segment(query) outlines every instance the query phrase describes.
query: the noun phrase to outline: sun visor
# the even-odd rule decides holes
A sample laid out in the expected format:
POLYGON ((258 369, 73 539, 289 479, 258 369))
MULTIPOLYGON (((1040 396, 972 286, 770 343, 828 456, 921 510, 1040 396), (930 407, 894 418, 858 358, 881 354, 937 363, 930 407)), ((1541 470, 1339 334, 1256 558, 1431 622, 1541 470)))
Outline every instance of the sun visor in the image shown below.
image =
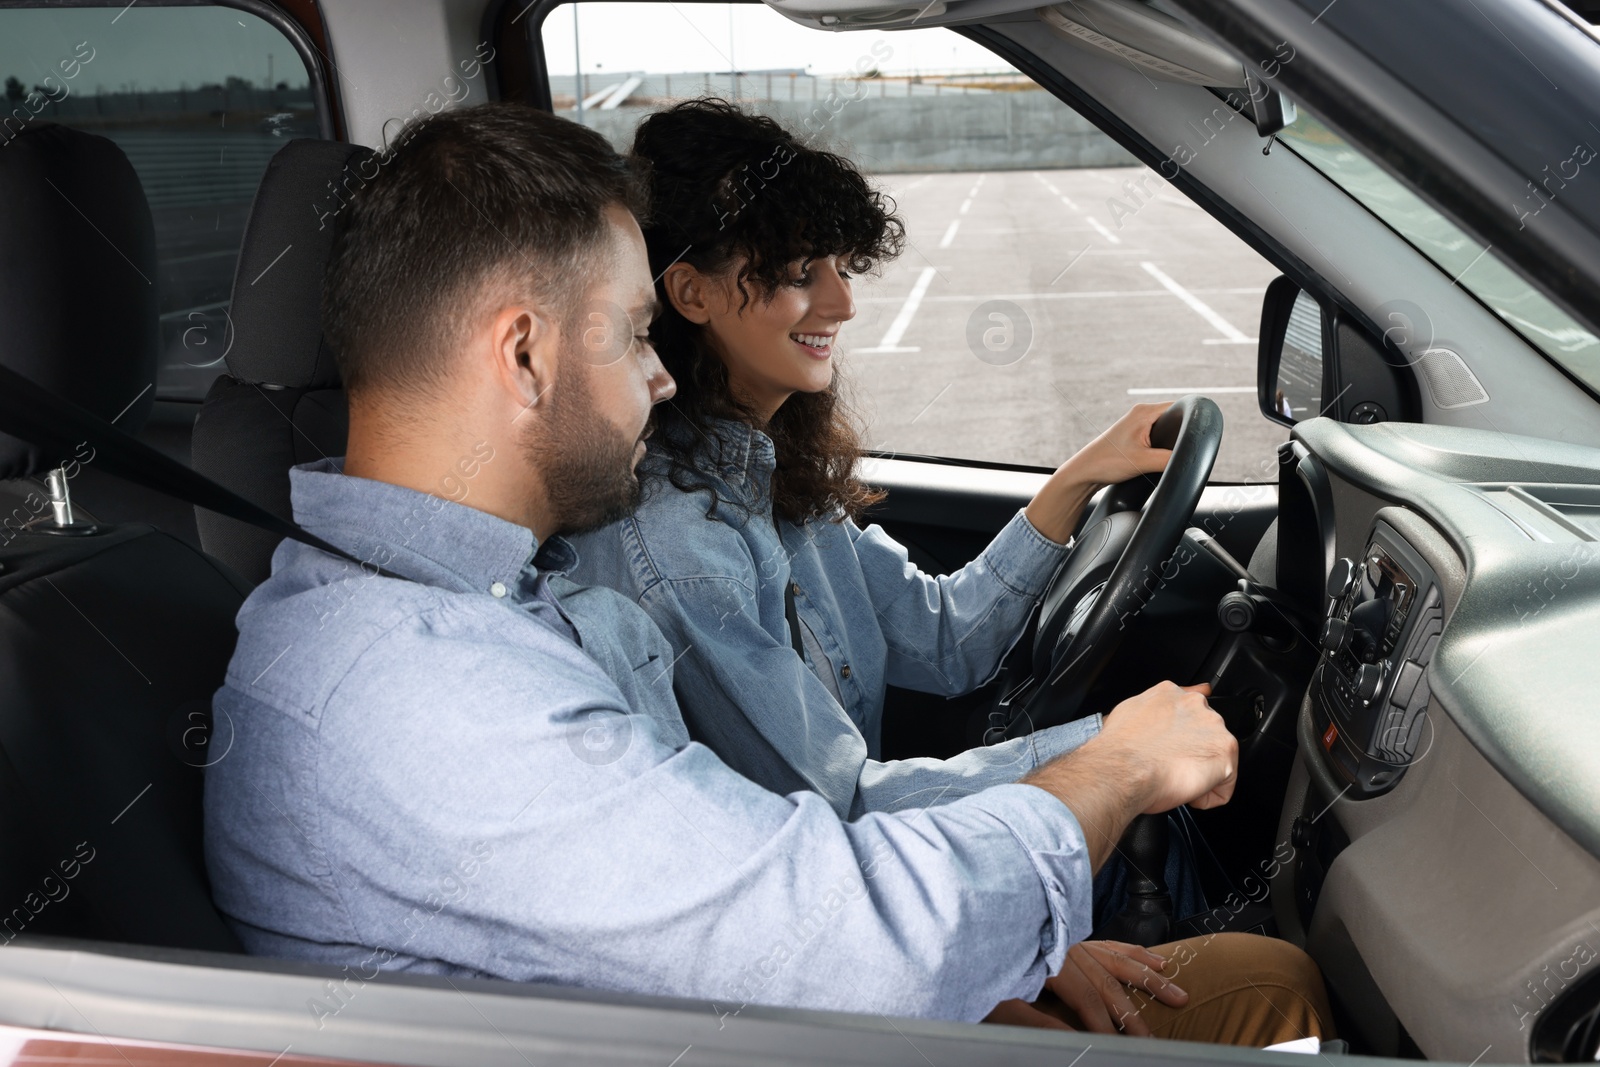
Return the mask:
POLYGON ((832 0, 764 0, 771 7, 798 23, 825 30, 907 29, 985 21, 1032 11, 1057 34, 1087 49, 1113 55, 1140 68, 1151 77, 1218 88, 1245 87, 1245 69, 1228 52, 1200 36, 1181 21, 1142 0, 1072 0, 1041 8, 1035 0, 832 0))
POLYGON ((1180 21, 1139 0, 1070 0, 1037 10, 1040 17, 1055 33, 1090 49, 1111 54, 1134 65, 1152 77, 1215 88, 1245 88, 1246 76, 1242 64, 1224 49, 1203 38, 1180 21))

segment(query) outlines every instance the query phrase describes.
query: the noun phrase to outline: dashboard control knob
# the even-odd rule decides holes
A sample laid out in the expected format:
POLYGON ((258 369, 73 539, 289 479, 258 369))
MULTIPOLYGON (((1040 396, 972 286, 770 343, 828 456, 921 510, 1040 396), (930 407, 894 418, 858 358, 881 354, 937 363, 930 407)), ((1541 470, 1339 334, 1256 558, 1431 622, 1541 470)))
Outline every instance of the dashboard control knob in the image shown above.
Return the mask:
POLYGON ((1351 408, 1348 417, 1348 421, 1357 424, 1372 424, 1385 421, 1387 417, 1386 411, 1382 405, 1372 401, 1364 401, 1351 408))
POLYGON ((1336 599, 1341 597, 1348 591, 1358 572, 1358 565, 1348 557, 1341 557, 1334 564, 1329 575, 1326 590, 1328 597, 1336 599))
POLYGON ((1359 667, 1356 677, 1357 696, 1365 703, 1370 703, 1378 694, 1382 688, 1384 669, 1382 664, 1374 663, 1366 663, 1359 667))
POLYGON ((1341 648, 1344 642, 1348 627, 1347 621, 1339 618, 1329 618, 1325 624, 1321 637, 1321 648, 1330 653, 1335 653, 1341 648))
POLYGON ((1256 618, 1256 604, 1248 595, 1240 591, 1232 591, 1223 596, 1217 606, 1218 619, 1223 628, 1232 632, 1244 632, 1250 630, 1256 618))
POLYGON ((1295 643, 1298 631, 1291 618, 1294 609, 1275 600, 1273 592, 1260 589, 1248 580, 1241 580, 1239 589, 1225 594, 1218 602, 1216 611, 1219 623, 1227 631, 1240 634, 1253 634, 1271 649, 1283 650, 1295 643))

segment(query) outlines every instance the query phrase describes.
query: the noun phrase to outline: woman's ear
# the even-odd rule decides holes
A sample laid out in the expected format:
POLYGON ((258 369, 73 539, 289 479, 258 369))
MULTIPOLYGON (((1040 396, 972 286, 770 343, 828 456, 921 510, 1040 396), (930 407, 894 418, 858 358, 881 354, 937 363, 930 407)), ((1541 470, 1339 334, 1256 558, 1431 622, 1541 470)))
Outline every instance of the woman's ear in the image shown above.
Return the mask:
POLYGON ((694 266, 680 261, 669 266, 663 276, 663 286, 668 299, 675 310, 692 324, 705 325, 713 315, 709 301, 712 297, 710 279, 694 266))

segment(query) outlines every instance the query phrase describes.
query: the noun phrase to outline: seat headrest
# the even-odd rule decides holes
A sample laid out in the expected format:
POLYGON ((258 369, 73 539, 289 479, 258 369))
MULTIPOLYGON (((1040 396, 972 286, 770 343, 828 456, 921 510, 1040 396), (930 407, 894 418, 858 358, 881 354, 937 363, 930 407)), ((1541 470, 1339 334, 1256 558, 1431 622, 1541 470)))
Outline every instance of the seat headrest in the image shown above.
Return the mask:
MULTIPOLYGON (((54 124, 40 124, 20 131, 0 148, 0 310, 0 363, 133 434, 140 429, 153 404, 159 342, 158 272, 152 215, 137 174, 120 148, 107 138, 54 124)), ((0 479, 28 477, 60 464, 69 456, 0 433, 0 479)))
POLYGON ((338 388, 340 375, 323 338, 320 312, 323 277, 338 229, 347 218, 351 195, 376 174, 376 155, 363 146, 320 140, 292 140, 271 159, 254 199, 242 243, 233 285, 230 310, 233 338, 225 360, 231 375, 242 382, 293 388, 338 388))

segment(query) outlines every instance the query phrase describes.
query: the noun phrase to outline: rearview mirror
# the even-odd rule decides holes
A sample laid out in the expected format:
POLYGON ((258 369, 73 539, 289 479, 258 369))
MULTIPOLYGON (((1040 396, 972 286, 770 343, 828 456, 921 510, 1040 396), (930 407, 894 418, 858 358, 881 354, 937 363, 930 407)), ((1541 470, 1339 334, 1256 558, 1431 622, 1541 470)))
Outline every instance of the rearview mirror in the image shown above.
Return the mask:
POLYGON ((1261 412, 1270 420, 1286 426, 1321 414, 1324 375, 1323 312, 1317 301, 1287 277, 1279 277, 1268 286, 1264 299, 1258 351, 1258 400, 1261 412))

